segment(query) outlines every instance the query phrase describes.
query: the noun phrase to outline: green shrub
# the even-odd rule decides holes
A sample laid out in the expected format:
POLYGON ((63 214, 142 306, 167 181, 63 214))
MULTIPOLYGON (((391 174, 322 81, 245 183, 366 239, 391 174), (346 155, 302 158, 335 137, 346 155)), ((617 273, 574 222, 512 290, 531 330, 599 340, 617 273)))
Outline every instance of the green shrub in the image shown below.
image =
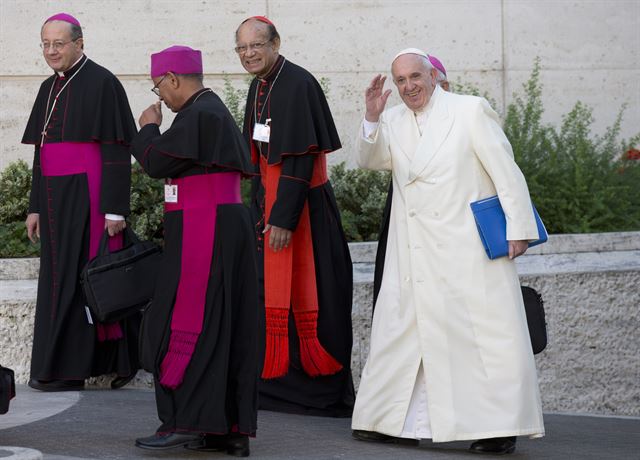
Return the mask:
POLYGON ((31 184, 31 169, 25 161, 20 160, 10 164, 0 175, 0 194, 3 198, 0 202, 0 257, 30 257, 39 255, 39 244, 33 244, 27 238, 25 222, 28 210, 31 184))
POLYGON ((163 220, 164 186, 163 188, 164 181, 152 178, 147 175, 139 164, 135 162, 132 168, 131 199, 130 203, 131 209, 131 214, 128 218, 129 223, 134 231, 141 239, 152 240, 160 244, 162 243, 163 235, 163 229, 162 224, 163 220))
POLYGON ((359 169, 347 169, 344 162, 330 167, 331 180, 341 216, 343 227, 347 240, 352 241, 368 241, 377 239, 390 178, 390 172, 371 171, 359 169))
MULTIPOLYGON (((31 184, 31 170, 26 162, 20 160, 9 165, 0 175, 0 193, 7 198, 0 205, 0 257, 31 257, 39 255, 39 243, 31 243, 28 239, 24 222, 27 214, 31 184)), ((163 191, 162 181, 149 178, 137 163, 132 167, 131 214, 128 218, 129 223, 140 238, 162 242, 163 191)))
POLYGON ((8 165, 0 175, 0 209, 0 222, 4 224, 15 221, 23 221, 26 219, 28 210, 31 185, 31 169, 27 163, 21 159, 8 165))
POLYGON ((241 88, 235 88, 230 78, 228 75, 224 75, 223 80, 224 81, 222 99, 229 110, 240 130, 242 130, 244 121, 244 114, 247 94, 252 77, 248 76, 245 80, 245 85, 241 88))
MULTIPOLYGON (((513 147, 515 157, 527 180, 532 198, 550 233, 569 233, 640 230, 640 153, 631 149, 640 143, 640 133, 629 140, 620 140, 620 128, 625 106, 621 108, 612 126, 601 136, 591 134, 592 110, 579 101, 557 127, 543 123, 542 86, 540 82, 540 60, 536 59, 531 76, 506 110, 504 129, 513 147)), ((351 241, 373 240, 377 238, 390 177, 389 173, 347 169, 344 162, 329 168, 347 239, 351 241)), ((25 161, 17 161, 9 165, 0 175, 0 257, 24 257, 38 255, 39 245, 28 242, 24 223, 27 213, 32 171, 25 161)), ((141 238, 162 241, 163 181, 149 178, 137 163, 133 166, 130 225, 141 238)), ((241 127, 248 85, 237 90, 225 75, 223 99, 237 122, 241 127)), ((455 91, 476 94, 484 94, 472 85, 456 83, 455 91)), ((243 202, 249 203, 249 181, 242 181, 243 202)), ((329 80, 321 79, 320 83, 328 93, 329 80)))
POLYGON ((39 256, 40 247, 39 243, 32 243, 28 240, 24 220, 6 223, 4 222, 0 224, 0 258, 29 257, 35 257, 39 256))
MULTIPOLYGON (((244 122, 244 114, 248 90, 253 77, 248 75, 244 81, 245 85, 240 88, 234 87, 230 77, 226 74, 223 78, 223 82, 224 80, 222 99, 229 110, 240 130, 242 131, 244 122)), ((242 200, 245 205, 250 206, 251 180, 244 178, 241 182, 241 192, 242 200)))
POLYGON ((627 141, 619 139, 621 122, 625 107, 620 110, 613 125, 601 136, 591 135, 592 110, 578 101, 571 111, 565 115, 559 127, 542 124, 544 109, 541 99, 542 87, 539 80, 540 62, 536 59, 531 77, 524 86, 524 96, 516 96, 513 103, 508 106, 504 126, 504 130, 513 147, 515 158, 527 180, 532 198, 550 233, 577 233, 640 230, 640 194, 637 189, 640 182, 640 161, 623 158, 624 153, 640 141, 640 134, 627 141))

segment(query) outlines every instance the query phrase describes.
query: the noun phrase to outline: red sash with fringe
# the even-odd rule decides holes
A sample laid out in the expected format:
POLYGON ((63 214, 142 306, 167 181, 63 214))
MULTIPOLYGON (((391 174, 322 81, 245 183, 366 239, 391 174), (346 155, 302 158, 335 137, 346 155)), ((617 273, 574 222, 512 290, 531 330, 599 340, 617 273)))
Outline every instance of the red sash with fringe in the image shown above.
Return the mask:
MULTIPOLYGON (((264 270, 266 329, 265 359, 262 374, 263 380, 285 376, 289 367, 289 349, 288 326, 289 310, 292 309, 300 344, 301 363, 305 372, 312 377, 334 374, 342 369, 342 365, 329 354, 321 345, 317 336, 318 302, 314 257, 308 201, 304 205, 297 228, 293 233, 289 246, 277 252, 269 249, 267 234, 264 239, 264 270)), ((264 157, 260 156, 261 179, 265 192, 265 223, 269 220, 270 212, 276 199, 278 185, 281 173, 281 164, 269 165, 264 157)), ((317 187, 327 182, 325 154, 317 154, 310 188, 317 187)))
POLYGON ((182 210, 183 223, 182 230, 181 272, 171 322, 171 329, 168 349, 160 366, 160 385, 174 390, 182 383, 186 369, 192 357, 203 325, 207 290, 213 254, 217 208, 219 204, 241 203, 240 188, 240 173, 231 172, 197 175, 167 180, 173 185, 177 185, 177 203, 165 203, 165 212, 182 210))

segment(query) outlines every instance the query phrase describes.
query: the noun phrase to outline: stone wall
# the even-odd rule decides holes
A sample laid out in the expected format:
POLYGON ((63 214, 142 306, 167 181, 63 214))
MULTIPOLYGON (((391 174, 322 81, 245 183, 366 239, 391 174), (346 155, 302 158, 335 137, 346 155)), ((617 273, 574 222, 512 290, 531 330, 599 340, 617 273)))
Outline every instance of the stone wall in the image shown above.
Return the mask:
MULTIPOLYGON (((536 357, 544 411, 640 416, 640 269, 640 232, 574 235, 551 235, 548 243, 531 249, 516 261, 522 284, 533 287, 541 293, 544 298, 549 342, 547 348, 536 357)), ((358 243, 350 245, 354 263, 354 343, 352 361, 356 383, 368 353, 371 317, 373 266, 376 243, 358 243)))
MULTIPOLYGON (((581 235, 552 235, 548 243, 531 249, 525 256, 516 259, 522 283, 538 290, 544 297, 548 328, 549 342, 548 348, 536 357, 544 411, 640 416, 640 288, 640 232, 581 235)), ((24 384, 28 380, 38 259, 3 259, 0 265, 0 364, 15 369, 17 381, 24 384)), ((371 320, 373 265, 377 243, 353 243, 350 247, 354 264, 353 344, 352 365, 356 387, 368 353, 371 320)), ((140 372, 134 384, 138 386, 151 386, 152 380, 148 374, 140 372)), ((109 380, 103 378, 91 383, 103 387, 109 380)))
MULTIPOLYGON (((154 100, 148 75, 150 53, 177 43, 202 49, 206 84, 221 92, 224 74, 240 87, 246 87, 245 74, 233 50, 235 27, 248 16, 264 13, 277 23, 282 39, 282 54, 330 82, 329 101, 345 148, 330 157, 331 162, 348 159, 354 133, 362 115, 362 92, 375 73, 388 73, 392 57, 401 49, 416 45, 441 58, 452 81, 470 82, 487 91, 501 113, 529 76, 535 56, 541 57, 545 119, 557 123, 578 99, 594 107, 595 129, 599 132, 613 123, 621 104, 629 103, 621 128, 623 137, 634 135, 640 125, 640 2, 635 0, 545 1, 500 0, 383 0, 369 1, 317 0, 184 0, 169 2, 102 0, 4 0, 0 1, 0 170, 19 157, 31 161, 32 149, 19 143, 39 85, 50 72, 38 48, 40 27, 45 18, 63 10, 75 15, 84 26, 86 55, 119 75, 129 96, 135 117, 154 100)), ((172 115, 165 113, 165 127, 171 121, 172 115)), ((395 93, 390 104, 399 102, 395 93)))

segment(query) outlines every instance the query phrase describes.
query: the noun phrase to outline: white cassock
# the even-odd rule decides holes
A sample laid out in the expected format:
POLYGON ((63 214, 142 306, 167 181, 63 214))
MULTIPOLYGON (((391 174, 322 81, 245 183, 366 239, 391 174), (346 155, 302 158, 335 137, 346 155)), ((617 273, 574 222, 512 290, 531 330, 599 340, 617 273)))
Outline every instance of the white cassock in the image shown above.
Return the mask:
POLYGON ((437 87, 423 113, 415 114, 403 104, 384 111, 376 130, 366 139, 361 128, 356 143, 356 159, 359 167, 392 171, 393 199, 383 278, 373 317, 369 357, 363 370, 352 419, 352 428, 411 438, 431 438, 435 442, 526 435, 536 437, 544 435, 540 396, 519 282, 514 261, 504 258, 489 260, 480 241, 469 203, 498 194, 507 218, 507 240, 535 240, 538 234, 525 179, 514 161, 511 147, 498 123, 497 115, 483 98, 451 94, 437 87))

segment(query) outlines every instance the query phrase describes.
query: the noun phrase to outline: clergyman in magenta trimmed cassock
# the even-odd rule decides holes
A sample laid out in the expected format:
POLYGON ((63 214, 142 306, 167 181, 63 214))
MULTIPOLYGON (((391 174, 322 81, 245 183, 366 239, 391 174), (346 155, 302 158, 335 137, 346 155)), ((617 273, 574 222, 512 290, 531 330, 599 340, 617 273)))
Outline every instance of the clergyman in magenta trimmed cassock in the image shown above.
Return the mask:
POLYGON ((125 226, 124 216, 129 214, 131 166, 128 146, 136 131, 125 91, 116 76, 84 55, 84 39, 79 21, 69 14, 61 13, 46 19, 41 30, 41 45, 45 60, 54 72, 40 87, 22 141, 34 145, 32 184, 26 225, 29 239, 41 238, 41 255, 32 354, 30 387, 44 391, 83 390, 85 378, 115 372, 118 376, 112 383, 112 388, 118 388, 132 379, 137 370, 137 337, 140 319, 136 316, 116 323, 100 324, 93 318, 86 304, 80 284, 80 273, 85 264, 97 254, 100 239, 106 228, 111 236, 109 244, 113 250, 122 244, 120 232, 125 226))
POLYGON ((240 202, 240 175, 251 174, 246 145, 233 118, 219 97, 210 89, 204 87, 201 52, 184 46, 173 46, 151 56, 152 89, 161 99, 145 110, 139 120, 141 129, 133 141, 131 152, 150 176, 165 180, 164 224, 165 250, 153 302, 144 315, 141 360, 144 368, 154 374, 158 414, 162 423, 154 435, 136 440, 137 447, 148 449, 166 449, 183 446, 199 450, 226 450, 230 455, 245 456, 249 454, 249 437, 255 435, 257 420, 257 330, 258 312, 257 281, 254 251, 255 241, 248 209, 240 202), (177 115, 168 130, 161 134, 161 100, 177 115))

